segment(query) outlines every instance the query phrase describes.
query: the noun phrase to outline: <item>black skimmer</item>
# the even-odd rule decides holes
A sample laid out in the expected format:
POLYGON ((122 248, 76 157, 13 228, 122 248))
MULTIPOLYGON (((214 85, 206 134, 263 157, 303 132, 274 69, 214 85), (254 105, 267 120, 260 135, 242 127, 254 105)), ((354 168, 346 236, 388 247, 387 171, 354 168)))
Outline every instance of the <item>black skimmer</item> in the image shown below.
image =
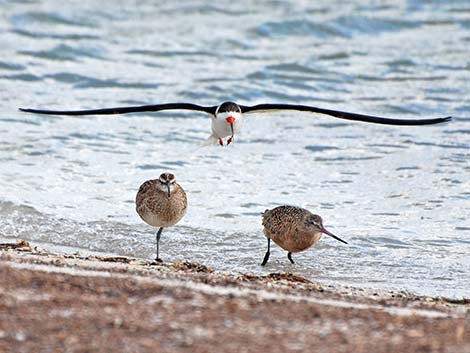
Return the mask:
POLYGON ((233 141, 234 135, 240 131, 243 121, 244 114, 274 111, 297 111, 315 113, 327 115, 342 119, 379 124, 409 126, 438 124, 451 120, 451 117, 427 119, 399 119, 379 117, 321 108, 312 106, 293 104, 259 104, 251 106, 239 105, 236 103, 227 101, 215 106, 205 106, 189 103, 171 103, 151 105, 108 108, 85 110, 53 110, 31 109, 20 108, 21 111, 40 114, 78 116, 83 115, 100 115, 123 114, 141 112, 153 112, 167 110, 187 110, 207 113, 211 116, 212 124, 212 133, 207 142, 223 144, 223 138, 228 137, 227 141, 227 145, 233 141))

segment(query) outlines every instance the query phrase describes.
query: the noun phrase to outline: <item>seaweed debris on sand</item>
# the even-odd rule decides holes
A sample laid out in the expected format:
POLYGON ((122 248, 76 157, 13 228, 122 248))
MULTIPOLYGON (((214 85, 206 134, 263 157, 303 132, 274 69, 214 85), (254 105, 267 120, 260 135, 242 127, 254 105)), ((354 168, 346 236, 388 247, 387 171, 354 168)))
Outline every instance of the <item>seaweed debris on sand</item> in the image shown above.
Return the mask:
POLYGON ((405 292, 382 291, 318 284, 294 274, 276 273, 261 276, 250 274, 232 274, 215 271, 207 266, 192 263, 156 264, 145 260, 120 257, 83 256, 67 254, 54 254, 23 241, 15 244, 0 244, 0 352, 64 351, 79 352, 94 351, 163 352, 213 352, 268 351, 272 352, 301 351, 327 351, 422 352, 427 351, 470 352, 470 302, 466 299, 459 300, 416 296, 405 292))

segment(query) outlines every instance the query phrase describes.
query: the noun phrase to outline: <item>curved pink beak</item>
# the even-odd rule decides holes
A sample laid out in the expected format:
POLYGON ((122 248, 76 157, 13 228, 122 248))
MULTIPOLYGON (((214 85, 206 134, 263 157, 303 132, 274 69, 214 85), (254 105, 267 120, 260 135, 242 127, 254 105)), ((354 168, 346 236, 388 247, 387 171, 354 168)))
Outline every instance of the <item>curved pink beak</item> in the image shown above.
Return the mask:
POLYGON ((321 232, 330 236, 337 240, 346 244, 348 244, 347 242, 336 236, 324 228, 322 226, 321 232))

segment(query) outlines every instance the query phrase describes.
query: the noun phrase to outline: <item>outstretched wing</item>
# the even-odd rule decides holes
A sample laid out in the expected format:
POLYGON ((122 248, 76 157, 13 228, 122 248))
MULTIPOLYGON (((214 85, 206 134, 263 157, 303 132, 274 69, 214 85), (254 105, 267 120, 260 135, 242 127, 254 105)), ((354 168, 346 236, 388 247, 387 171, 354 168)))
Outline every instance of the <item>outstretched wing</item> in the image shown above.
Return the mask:
POLYGON ((32 109, 18 108, 22 111, 26 112, 53 115, 69 115, 73 116, 88 115, 100 115, 123 114, 139 112, 153 112, 165 110, 186 110, 199 111, 214 115, 218 106, 204 106, 188 103, 167 103, 165 104, 147 105, 139 106, 121 107, 97 109, 85 110, 50 110, 32 109))
POLYGON ((331 116, 342 119, 367 122, 372 123, 390 125, 427 125, 441 123, 451 120, 451 117, 428 119, 399 119, 379 117, 333 110, 303 105, 281 104, 260 104, 252 106, 246 106, 240 105, 242 113, 258 113, 277 110, 280 111, 284 110, 297 111, 310 112, 328 115, 331 116))

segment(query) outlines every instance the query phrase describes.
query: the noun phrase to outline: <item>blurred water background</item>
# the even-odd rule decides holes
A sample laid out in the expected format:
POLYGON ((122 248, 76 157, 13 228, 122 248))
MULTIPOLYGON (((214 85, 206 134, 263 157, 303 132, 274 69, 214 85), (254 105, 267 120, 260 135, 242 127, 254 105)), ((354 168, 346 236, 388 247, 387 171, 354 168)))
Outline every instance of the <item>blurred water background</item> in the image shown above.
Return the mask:
POLYGON ((134 203, 135 193, 142 182, 170 170, 188 193, 190 209, 178 226, 165 230, 161 239, 163 260, 200 262, 220 270, 259 273, 286 271, 298 273, 316 281, 386 289, 402 289, 425 295, 470 296, 470 3, 466 1, 261 1, 254 3, 226 1, 110 1, 37 1, 0 1, 0 237, 7 240, 23 238, 46 247, 58 246, 79 252, 95 251, 150 259, 154 257, 154 231, 136 216, 134 203), (452 123, 425 127, 392 127, 344 121, 325 116, 297 113, 248 115, 243 132, 230 147, 200 147, 210 132, 210 117, 196 112, 168 112, 113 116, 64 117, 35 115, 18 112, 18 107, 79 109, 185 101, 211 106, 226 100, 234 100, 242 104, 269 102, 300 103, 367 114, 406 118, 454 116, 452 123), (289 265, 285 252, 274 246, 267 268, 259 267, 267 243, 262 233, 260 212, 281 204, 301 205, 323 216, 327 228, 350 243, 348 247, 327 237, 309 251, 294 255, 296 266, 289 265))

